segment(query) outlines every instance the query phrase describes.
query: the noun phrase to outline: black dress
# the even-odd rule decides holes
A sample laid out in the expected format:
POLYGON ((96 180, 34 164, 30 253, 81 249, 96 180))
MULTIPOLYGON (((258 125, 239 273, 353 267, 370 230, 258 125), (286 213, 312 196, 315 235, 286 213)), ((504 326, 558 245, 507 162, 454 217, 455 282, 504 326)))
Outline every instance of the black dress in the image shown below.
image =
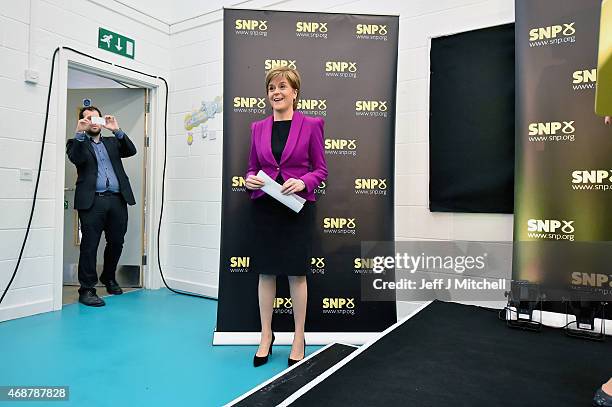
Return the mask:
MULTIPOLYGON (((251 245, 251 269, 254 273, 261 274, 299 276, 305 275, 310 268, 311 252, 315 209, 314 202, 306 201, 301 211, 296 213, 266 194, 252 201, 252 227, 250 239, 251 245)), ((275 121, 273 125, 271 143, 272 152, 277 162, 281 162, 281 156, 289 135, 291 120, 275 121)), ((276 181, 283 185, 285 180, 279 174, 276 181)))

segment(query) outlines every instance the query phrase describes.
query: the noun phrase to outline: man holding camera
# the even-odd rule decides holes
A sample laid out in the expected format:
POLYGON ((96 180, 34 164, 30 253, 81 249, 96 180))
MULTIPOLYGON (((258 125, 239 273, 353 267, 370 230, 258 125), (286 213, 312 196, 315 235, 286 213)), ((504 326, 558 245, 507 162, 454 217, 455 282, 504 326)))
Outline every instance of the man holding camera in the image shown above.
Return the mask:
POLYGON ((119 295, 123 292, 115 278, 116 268, 122 251, 128 220, 127 204, 134 205, 135 199, 121 160, 126 157, 134 156, 137 152, 135 146, 125 133, 121 130, 115 117, 108 115, 103 116, 97 107, 90 106, 80 108, 75 137, 67 141, 67 156, 76 167, 78 175, 76 186, 74 208, 78 210, 82 234, 78 267, 79 289, 79 302, 88 306, 104 306, 106 302, 97 296, 95 286, 98 280, 96 269, 97 260, 96 255, 102 232, 104 231, 106 240, 103 271, 100 278, 109 294, 119 295), (115 137, 101 137, 102 128, 110 130, 115 137))

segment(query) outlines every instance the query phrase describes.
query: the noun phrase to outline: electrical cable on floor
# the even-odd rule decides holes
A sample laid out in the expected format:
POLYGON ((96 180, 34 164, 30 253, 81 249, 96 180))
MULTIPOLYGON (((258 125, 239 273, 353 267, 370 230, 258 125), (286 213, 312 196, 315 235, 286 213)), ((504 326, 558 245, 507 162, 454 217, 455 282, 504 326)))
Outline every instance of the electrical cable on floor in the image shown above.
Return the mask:
POLYGON ((56 57, 61 48, 109 65, 128 70, 149 77, 162 80, 165 86, 164 131, 164 155, 162 175, 161 196, 160 213, 157 234, 157 260, 161 278, 166 288, 175 293, 195 297, 209 299, 215 299, 215 298, 199 294, 174 289, 169 286, 166 281, 162 269, 160 257, 160 240, 164 206, 166 169, 167 159, 167 123, 168 101, 169 88, 167 82, 164 77, 149 74, 123 66, 106 61, 71 48, 62 46, 55 49, 52 57, 52 61, 44 124, 39 162, 31 209, 25 234, 15 268, 7 286, 0 298, 0 304, 1 304, 15 278, 21 262, 29 234, 34 213, 42 167, 50 105, 50 101, 53 81, 55 62, 56 57))

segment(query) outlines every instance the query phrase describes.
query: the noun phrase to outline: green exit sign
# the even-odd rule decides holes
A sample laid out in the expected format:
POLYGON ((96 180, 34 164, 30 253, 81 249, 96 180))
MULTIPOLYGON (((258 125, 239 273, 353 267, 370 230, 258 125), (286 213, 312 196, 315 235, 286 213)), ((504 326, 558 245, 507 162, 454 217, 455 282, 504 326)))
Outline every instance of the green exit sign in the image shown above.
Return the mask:
POLYGON ((121 35, 100 27, 99 29, 98 42, 98 48, 106 50, 129 58, 134 59, 135 47, 135 41, 132 39, 121 35))

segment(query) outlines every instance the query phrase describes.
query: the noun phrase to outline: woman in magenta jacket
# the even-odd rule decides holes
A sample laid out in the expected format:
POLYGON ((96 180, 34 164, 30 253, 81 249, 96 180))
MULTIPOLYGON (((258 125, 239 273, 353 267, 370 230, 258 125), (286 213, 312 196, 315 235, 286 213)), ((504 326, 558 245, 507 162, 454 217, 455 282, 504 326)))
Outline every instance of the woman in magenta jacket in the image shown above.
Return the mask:
POLYGON ((259 348, 254 357, 254 366, 259 366, 267 362, 274 340, 271 326, 274 300, 276 293, 276 276, 288 276, 294 316, 295 332, 288 364, 291 365, 304 358, 305 350, 304 328, 306 316, 307 294, 306 274, 310 266, 312 239, 312 233, 315 226, 315 188, 328 176, 324 150, 323 119, 305 116, 296 110, 301 84, 299 73, 291 68, 281 67, 270 70, 265 79, 268 100, 273 110, 273 115, 251 124, 251 145, 246 180, 246 185, 252 197, 254 234, 251 267, 259 276, 258 292, 261 326, 261 338, 259 348), (262 170, 270 177, 280 183, 284 194, 296 194, 307 200, 303 209, 297 214, 260 190, 265 181, 255 175, 262 170))

